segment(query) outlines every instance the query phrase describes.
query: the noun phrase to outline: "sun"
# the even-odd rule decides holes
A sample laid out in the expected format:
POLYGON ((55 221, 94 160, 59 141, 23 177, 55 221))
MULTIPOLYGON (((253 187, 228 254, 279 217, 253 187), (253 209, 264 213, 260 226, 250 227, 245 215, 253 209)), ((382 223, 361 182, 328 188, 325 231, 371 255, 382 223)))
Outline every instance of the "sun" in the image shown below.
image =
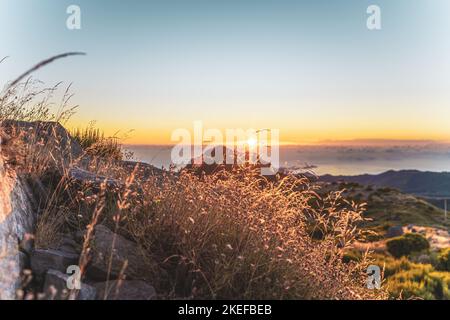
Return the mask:
POLYGON ((247 141, 247 145, 248 143, 249 147, 253 147, 252 148, 256 146, 257 144, 257 139, 255 138, 249 138, 247 141))

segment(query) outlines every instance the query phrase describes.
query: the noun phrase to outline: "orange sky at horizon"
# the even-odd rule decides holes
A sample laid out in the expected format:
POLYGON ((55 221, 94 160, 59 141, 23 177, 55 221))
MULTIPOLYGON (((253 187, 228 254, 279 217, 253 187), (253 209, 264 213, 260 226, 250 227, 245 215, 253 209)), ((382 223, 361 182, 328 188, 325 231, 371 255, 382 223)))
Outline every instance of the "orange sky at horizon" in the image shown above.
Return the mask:
MULTIPOLYGON (((439 127, 429 128, 417 126, 412 128, 400 128, 395 130, 385 127, 375 130, 359 126, 353 126, 349 129, 343 128, 330 128, 325 125, 301 129, 287 126, 285 127, 268 126, 264 122, 261 126, 243 127, 238 126, 230 129, 236 129, 241 128, 245 130, 249 129, 272 128, 280 130, 280 145, 350 145, 367 144, 372 145, 377 144, 381 145, 402 144, 418 144, 431 142, 450 143, 450 131, 443 127, 439 127), (326 128, 322 130, 321 127, 326 128)), ((108 123, 100 121, 93 124, 102 131, 109 137, 115 136, 120 138, 124 144, 135 145, 170 145, 177 144, 177 141, 171 141, 171 136, 173 131, 179 128, 184 128, 191 132, 192 139, 194 139, 193 130, 193 123, 181 122, 171 124, 162 122, 156 122, 150 126, 136 125, 127 122, 119 123, 108 123)), ((85 128, 89 125, 89 121, 74 120, 67 123, 67 127, 71 129, 80 128, 85 128)), ((226 128, 222 126, 209 126, 205 123, 203 130, 217 128, 225 135, 226 128)))

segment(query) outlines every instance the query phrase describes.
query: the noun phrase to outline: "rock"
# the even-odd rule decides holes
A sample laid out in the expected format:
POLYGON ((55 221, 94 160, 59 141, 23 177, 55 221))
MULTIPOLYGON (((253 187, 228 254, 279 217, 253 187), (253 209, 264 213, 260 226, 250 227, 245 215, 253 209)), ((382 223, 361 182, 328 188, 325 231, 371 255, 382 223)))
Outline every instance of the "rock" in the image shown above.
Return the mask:
POLYGON ((74 167, 70 169, 68 174, 70 178, 80 184, 87 184, 97 188, 104 182, 108 188, 118 188, 124 186, 120 181, 96 174, 78 167, 74 167))
POLYGON ((31 258, 31 266, 33 273, 39 276, 43 275, 50 269, 57 270, 62 272, 66 272, 68 266, 73 265, 77 265, 79 257, 77 254, 70 253, 58 250, 51 250, 53 249, 45 250, 37 249, 32 252, 31 258))
POLYGON ((121 272, 129 279, 136 279, 145 280, 150 269, 144 262, 140 254, 138 245, 111 231, 106 227, 102 225, 96 225, 91 248, 92 255, 88 271, 88 276, 95 280, 102 281, 106 281, 109 266, 109 262, 112 256, 110 275, 110 279, 117 279, 121 272), (111 249, 114 241, 114 249, 111 249))
POLYGON ((36 217, 32 204, 33 200, 32 193, 26 180, 10 170, 4 163, 4 150, 0 148, 0 300, 5 300, 14 299, 16 295, 16 290, 20 288, 21 283, 20 274, 20 249, 18 244, 19 240, 24 238, 26 234, 32 232, 36 217))
POLYGON ((19 251, 18 257, 19 259, 19 267, 21 271, 28 267, 29 265, 29 258, 27 254, 23 252, 19 251))
POLYGON ((69 279, 69 275, 63 273, 59 271, 50 269, 47 273, 45 279, 44 288, 44 292, 46 299, 53 300, 95 300, 96 294, 96 289, 93 287, 84 283, 81 283, 80 290, 71 290, 67 287, 67 283, 69 279))
POLYGON ((182 296, 188 296, 192 291, 192 284, 196 281, 193 277, 193 273, 191 271, 191 266, 187 259, 180 259, 176 268, 175 275, 176 280, 177 278, 176 284, 174 289, 176 294, 182 296))
POLYGON ((386 238, 391 238, 401 236, 405 233, 404 232, 402 226, 391 226, 388 230, 386 234, 386 238))
POLYGON ((97 299, 100 300, 152 300, 156 298, 156 292, 153 286, 150 285, 143 281, 135 280, 125 280, 123 281, 113 281, 97 283, 92 285, 96 288, 97 294, 97 299), (108 285, 108 292, 105 297, 106 286, 108 285))
POLYGON ((75 240, 72 234, 67 234, 63 236, 61 242, 62 244, 71 246, 75 247, 79 245, 78 244, 75 240))
POLYGON ((135 176, 142 180, 145 180, 151 177, 163 178, 165 171, 154 166, 146 163, 141 162, 133 161, 122 160, 117 162, 117 165, 124 169, 128 174, 135 174, 135 176))
POLYGON ((68 236, 64 236, 62 240, 60 246, 59 244, 58 250, 69 253, 76 254, 80 254, 81 250, 81 245, 78 245, 78 244, 73 238, 68 236))
POLYGON ((66 245, 62 244, 64 245, 60 245, 58 249, 60 251, 71 254, 78 255, 80 254, 80 250, 72 246, 66 245))
POLYGON ((34 235, 27 233, 26 233, 19 243, 19 249, 23 252, 28 253, 26 254, 31 254, 34 248, 34 235))
POLYGON ((31 142, 35 144, 41 142, 43 151, 46 148, 53 151, 55 159, 64 159, 66 163, 68 163, 75 159, 80 157, 83 153, 81 146, 72 138, 67 130, 58 122, 47 122, 39 121, 33 122, 9 120, 5 120, 2 124, 6 134, 10 136, 17 136, 19 132, 25 133, 21 136, 25 142, 31 142))
POLYGON ((73 235, 74 240, 78 243, 83 244, 85 239, 86 231, 87 230, 77 230, 73 235))

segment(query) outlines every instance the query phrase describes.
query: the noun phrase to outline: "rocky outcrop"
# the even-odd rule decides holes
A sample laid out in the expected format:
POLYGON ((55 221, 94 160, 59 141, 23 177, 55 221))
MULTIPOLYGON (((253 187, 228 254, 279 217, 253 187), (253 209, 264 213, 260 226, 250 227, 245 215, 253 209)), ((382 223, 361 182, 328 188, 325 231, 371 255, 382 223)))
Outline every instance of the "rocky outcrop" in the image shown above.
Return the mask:
POLYGON ((402 236, 404 233, 402 226, 392 226, 387 230, 386 237, 387 238, 392 238, 400 236, 402 236))
MULTIPOLYGON (((32 270, 25 273, 33 278, 33 287, 22 290, 20 297, 30 294, 43 295, 48 299, 68 299, 67 282, 70 276, 66 273, 68 267, 79 263, 80 253, 84 239, 83 233, 65 234, 58 243, 50 244, 48 248, 35 248, 33 235, 39 209, 38 199, 49 196, 62 177, 68 177, 75 192, 81 187, 89 186, 92 191, 101 185, 106 187, 108 192, 116 193, 125 186, 120 180, 90 172, 87 168, 94 168, 89 157, 84 154, 80 146, 60 124, 51 122, 28 122, 6 121, 1 124, 1 132, 6 141, 2 141, 0 152, 0 299, 15 299, 17 289, 22 288, 21 272, 25 268, 32 270), (38 179, 26 179, 21 177, 19 172, 34 170, 34 162, 26 170, 20 171, 21 159, 27 158, 27 148, 19 148, 15 155, 17 137, 40 155, 51 154, 52 163, 49 170, 43 170, 38 179), (5 163, 7 158, 7 169, 5 163)), ((144 281, 149 279, 149 273, 153 272, 155 265, 149 265, 148 261, 143 261, 139 245, 113 232, 103 225, 96 226, 89 253, 90 257, 84 284, 77 293, 77 299, 93 299, 100 297, 110 299, 151 299, 156 296, 154 288, 144 281), (99 293, 92 287, 90 283, 96 283, 99 293), (109 288, 113 288, 114 296, 110 295, 109 288), (101 284, 107 280, 112 286, 101 284), (119 278, 127 281, 116 282, 119 278)), ((149 165, 139 164, 139 170, 134 170, 137 163, 118 161, 118 166, 140 177, 146 177, 161 173, 149 165)))
POLYGON ((71 137, 68 131, 58 122, 43 122, 39 121, 33 122, 22 121, 4 120, 2 123, 2 130, 7 139, 13 137, 18 137, 23 140, 24 144, 38 145, 41 151, 47 151, 52 153, 57 165, 62 166, 67 165, 83 155, 83 151, 80 145, 73 139, 71 137))
MULTIPOLYGON (((40 154, 51 153, 53 157, 47 157, 55 160, 53 165, 54 169, 62 169, 71 162, 73 158, 81 156, 82 152, 81 147, 71 139, 69 134, 59 123, 51 122, 27 122, 6 120, 1 123, 0 132, 0 232, 0 299, 16 299, 16 290, 22 287, 21 278, 21 272, 24 267, 29 267, 31 261, 37 275, 43 276, 48 269, 60 266, 62 257, 55 254, 34 249, 34 228, 37 217, 36 204, 37 186, 33 185, 33 191, 28 179, 23 176, 19 168, 23 159, 28 156, 31 148, 40 154)), ((69 260, 77 262, 78 258, 69 260)))
POLYGON ((136 243, 126 239, 120 235, 114 233, 106 227, 98 224, 95 228, 95 232, 91 247, 91 261, 88 270, 88 276, 99 281, 106 281, 109 272, 110 279, 116 279, 121 275, 125 276, 129 279, 145 279, 151 266, 145 264, 140 253, 140 249, 136 243))
POLYGON ((69 280, 69 276, 59 271, 50 269, 47 273, 45 279, 44 289, 45 299, 50 300, 94 300, 96 297, 96 289, 93 287, 82 282, 79 290, 69 290, 67 284, 69 280))
POLYGON ((65 273, 68 267, 72 265, 78 265, 79 256, 80 255, 64 251, 48 249, 50 250, 35 249, 31 255, 31 267, 35 276, 43 276, 48 270, 53 269, 65 273))
POLYGON ((79 255, 81 252, 83 239, 81 239, 78 243, 75 239, 75 236, 71 234, 69 235, 64 235, 62 239, 57 248, 60 251, 66 252, 66 253, 79 255))
POLYGON ((69 170, 68 174, 69 178, 81 185, 87 184, 95 187, 99 188, 101 184, 105 184, 106 188, 118 188, 124 185, 118 180, 99 175, 77 167, 74 167, 69 170))
POLYGON ((27 234, 32 233, 34 223, 36 218, 31 205, 31 193, 26 182, 13 172, 5 169, 3 157, 0 152, 0 299, 14 299, 16 290, 20 285, 21 257, 18 244, 23 239, 25 239, 27 234))

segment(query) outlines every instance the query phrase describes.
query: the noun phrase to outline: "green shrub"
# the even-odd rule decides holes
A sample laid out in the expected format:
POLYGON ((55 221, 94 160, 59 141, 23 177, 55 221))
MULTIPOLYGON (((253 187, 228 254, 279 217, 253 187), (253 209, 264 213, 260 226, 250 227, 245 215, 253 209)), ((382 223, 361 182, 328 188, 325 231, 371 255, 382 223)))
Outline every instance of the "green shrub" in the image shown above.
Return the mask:
POLYGON ((386 242, 387 248, 390 254, 397 258, 408 255, 413 252, 418 252, 429 248, 429 244, 427 240, 422 236, 418 234, 409 233, 402 236, 390 239, 386 242))
POLYGON ((417 264, 415 264, 410 261, 405 257, 403 257, 399 259, 395 259, 389 256, 387 256, 375 255, 375 259, 376 263, 375 264, 381 266, 379 267, 384 267, 384 275, 385 277, 389 277, 399 272, 403 271, 407 271, 413 269, 417 267, 417 264))
POLYGON ((388 279, 387 286, 389 292, 392 298, 396 298, 400 297, 404 299, 413 298, 420 298, 430 300, 446 300, 450 299, 450 293, 449 289, 450 283, 450 274, 446 272, 439 272, 433 271, 432 265, 425 265, 415 264, 413 269, 397 273, 388 279))
POLYGON ((450 248, 445 248, 447 249, 443 249, 439 254, 437 258, 437 264, 436 268, 439 270, 444 271, 450 271, 450 248))
POLYGON ((384 271, 383 276, 386 280, 386 289, 388 290, 390 297, 394 299, 399 298, 407 299, 411 298, 432 299, 449 299, 450 276, 450 272, 436 272, 432 265, 411 262, 407 257, 403 257, 396 259, 391 256, 380 254, 374 254, 373 257, 375 259, 374 264, 380 266, 384 271))

